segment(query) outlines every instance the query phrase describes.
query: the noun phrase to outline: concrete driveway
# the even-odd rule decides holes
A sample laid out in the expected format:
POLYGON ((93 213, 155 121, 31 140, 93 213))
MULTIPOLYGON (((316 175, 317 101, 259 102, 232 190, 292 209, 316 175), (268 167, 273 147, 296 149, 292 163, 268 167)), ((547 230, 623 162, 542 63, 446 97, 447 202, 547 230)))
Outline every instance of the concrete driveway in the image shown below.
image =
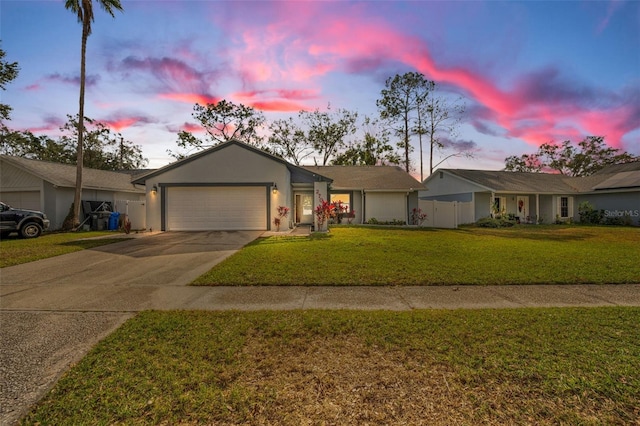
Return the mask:
POLYGON ((11 267, 0 269, 0 308, 5 309, 52 310, 83 310, 136 311, 153 307, 152 301, 155 293, 163 287, 184 286, 241 248, 261 235, 262 231, 168 232, 131 240, 11 267))
POLYGON ((21 265, 0 269, 0 425, 13 425, 46 393, 72 364, 78 361, 100 340, 112 332, 136 312, 157 304, 155 293, 163 289, 182 287, 260 235, 260 231, 250 232, 226 232, 162 233, 91 249, 21 265))

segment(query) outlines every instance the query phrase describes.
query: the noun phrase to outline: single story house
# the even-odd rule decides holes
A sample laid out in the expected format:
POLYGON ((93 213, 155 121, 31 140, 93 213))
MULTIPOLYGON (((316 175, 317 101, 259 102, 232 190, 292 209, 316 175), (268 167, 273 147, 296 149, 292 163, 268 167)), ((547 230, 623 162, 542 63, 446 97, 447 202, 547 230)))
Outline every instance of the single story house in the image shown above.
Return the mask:
POLYGON ((409 223, 409 216, 412 209, 418 207, 418 192, 427 188, 400 167, 396 166, 303 166, 307 170, 327 177, 332 180, 329 193, 331 202, 340 202, 356 215, 351 223, 365 223, 373 219, 382 222, 388 222, 397 221, 409 223))
POLYGON ((508 214, 516 216, 523 223, 551 223, 557 220, 566 221, 570 220, 579 221, 578 206, 584 202, 589 202, 595 209, 604 211, 606 217, 625 217, 635 225, 640 225, 640 161, 631 163, 609 166, 590 176, 584 177, 569 177, 559 174, 456 169, 438 169, 424 181, 429 190, 420 191, 420 200, 451 201, 471 203, 473 214, 472 222, 497 214, 508 214))
MULTIPOLYGON (((60 229, 69 212, 74 199, 76 175, 76 166, 4 155, 0 155, 0 200, 14 207, 41 211, 45 213, 51 222, 51 230, 60 229)), ((129 214, 133 229, 146 229, 144 209, 145 199, 144 188, 133 184, 131 174, 118 172, 84 168, 82 198, 84 215, 89 214, 88 205, 97 207, 104 202, 110 203, 111 210, 129 214)))
POLYGON ((314 224, 319 229, 314 212, 320 201, 340 201, 356 214, 356 224, 373 216, 380 220, 406 220, 410 206, 417 203, 417 190, 425 187, 397 167, 305 167, 297 166, 253 146, 233 140, 202 151, 189 157, 133 179, 133 184, 145 186, 147 198, 147 228, 162 230, 273 230, 279 207, 290 209, 287 218, 281 220, 280 230, 285 230, 299 224, 314 224))

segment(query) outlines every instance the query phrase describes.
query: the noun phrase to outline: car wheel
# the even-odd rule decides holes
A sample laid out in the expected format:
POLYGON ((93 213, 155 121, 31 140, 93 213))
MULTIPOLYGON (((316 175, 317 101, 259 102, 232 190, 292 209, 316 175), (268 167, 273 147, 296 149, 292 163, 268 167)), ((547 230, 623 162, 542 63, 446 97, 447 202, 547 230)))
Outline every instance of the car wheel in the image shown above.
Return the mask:
POLYGON ((38 224, 34 222, 30 222, 26 224, 21 228, 20 233, 23 238, 35 238, 41 235, 42 231, 42 227, 38 224))

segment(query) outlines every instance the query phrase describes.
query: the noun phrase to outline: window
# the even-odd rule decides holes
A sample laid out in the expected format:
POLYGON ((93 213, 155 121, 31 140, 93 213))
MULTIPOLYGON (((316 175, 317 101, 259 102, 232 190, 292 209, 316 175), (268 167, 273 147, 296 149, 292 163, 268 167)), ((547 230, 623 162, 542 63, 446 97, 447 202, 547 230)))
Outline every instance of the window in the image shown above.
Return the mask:
POLYGON ((557 216, 561 219, 568 219, 573 217, 573 197, 561 196, 557 198, 557 216))
POLYGON ((330 203, 338 203, 342 204, 343 207, 348 207, 347 211, 349 212, 352 210, 351 203, 351 194, 349 193, 333 193, 331 194, 330 195, 330 203))
POLYGON ((560 217, 565 218, 569 217, 569 201, 568 197, 560 197, 560 217))
POLYGON ((507 205, 506 201, 506 197, 494 197, 492 208, 492 213, 496 215, 502 215, 506 214, 506 209, 507 205))

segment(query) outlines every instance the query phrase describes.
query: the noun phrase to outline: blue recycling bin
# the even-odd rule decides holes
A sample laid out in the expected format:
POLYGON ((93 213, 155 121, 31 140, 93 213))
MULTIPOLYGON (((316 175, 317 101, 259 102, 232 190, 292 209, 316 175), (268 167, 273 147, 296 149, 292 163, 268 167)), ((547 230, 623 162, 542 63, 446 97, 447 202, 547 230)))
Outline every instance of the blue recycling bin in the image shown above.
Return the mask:
POLYGON ((117 230, 118 228, 118 224, 120 213, 118 212, 112 212, 109 217, 108 230, 117 230))

